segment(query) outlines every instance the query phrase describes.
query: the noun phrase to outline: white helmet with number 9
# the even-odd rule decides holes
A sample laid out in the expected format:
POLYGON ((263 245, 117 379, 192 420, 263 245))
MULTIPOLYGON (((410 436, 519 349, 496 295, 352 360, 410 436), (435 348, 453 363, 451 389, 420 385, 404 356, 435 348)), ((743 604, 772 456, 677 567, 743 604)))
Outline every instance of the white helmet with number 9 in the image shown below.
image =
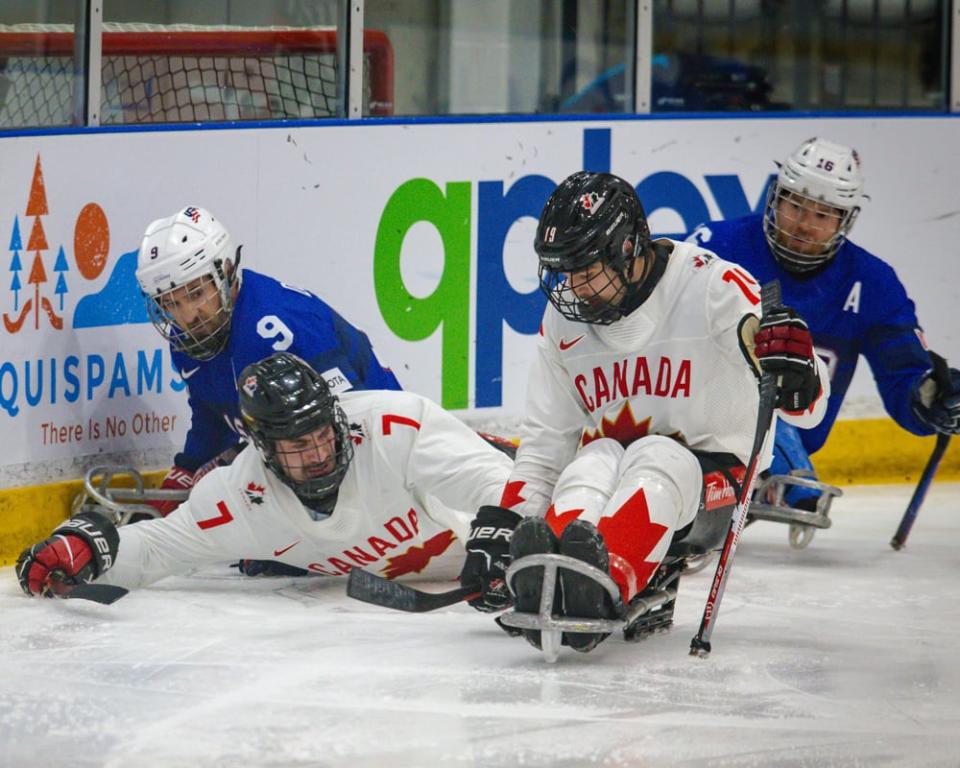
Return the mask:
POLYGON ((855 149, 820 138, 811 138, 800 145, 780 166, 777 180, 770 188, 765 205, 764 232, 772 253, 785 269, 794 273, 803 273, 817 269, 832 259, 844 242, 860 210, 864 181, 859 157, 855 149), (808 215, 819 217, 820 222, 805 226, 798 223, 803 213, 804 208, 808 215))
POLYGON ((231 318, 237 289, 240 281, 238 267, 241 248, 233 252, 230 237, 225 227, 205 209, 191 206, 180 209, 175 215, 152 222, 147 228, 140 247, 136 277, 145 296, 150 317, 155 326, 174 349, 198 360, 209 360, 224 348, 229 338, 231 318))

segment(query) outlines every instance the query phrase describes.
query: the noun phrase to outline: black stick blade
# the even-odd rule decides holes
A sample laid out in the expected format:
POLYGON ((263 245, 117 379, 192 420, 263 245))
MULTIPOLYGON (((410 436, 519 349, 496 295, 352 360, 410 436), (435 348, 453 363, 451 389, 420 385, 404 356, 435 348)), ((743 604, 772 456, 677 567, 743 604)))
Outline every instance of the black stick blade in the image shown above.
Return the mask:
POLYGON ((443 593, 431 593, 418 590, 404 583, 389 580, 368 571, 354 568, 350 571, 347 587, 347 595, 352 598, 379 606, 407 612, 425 612, 453 605, 464 600, 472 599, 479 596, 480 591, 478 586, 463 587, 443 593))
POLYGON ((63 596, 66 599, 82 599, 106 605, 112 604, 127 594, 128 590, 118 586, 102 584, 82 584, 73 588, 63 596))

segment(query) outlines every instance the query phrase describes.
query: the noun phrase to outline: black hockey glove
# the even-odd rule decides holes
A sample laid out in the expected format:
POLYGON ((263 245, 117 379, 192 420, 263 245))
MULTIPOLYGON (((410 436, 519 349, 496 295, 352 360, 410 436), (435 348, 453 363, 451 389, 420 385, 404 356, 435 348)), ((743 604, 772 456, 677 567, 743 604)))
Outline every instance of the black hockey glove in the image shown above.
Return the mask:
POLYGON ((950 390, 941 391, 930 371, 916 383, 911 392, 911 406, 917 418, 936 432, 953 435, 960 434, 960 371, 950 367, 950 390))
POLYGON ((760 327, 755 337, 755 351, 763 371, 774 373, 779 379, 777 407, 795 412, 807 409, 816 398, 821 388, 811 334, 806 323, 794 309, 787 307, 778 307, 761 320, 760 327))
POLYGON ((27 595, 52 597, 64 595, 79 584, 89 582, 100 576, 115 564, 119 544, 119 534, 112 522, 99 512, 87 512, 69 519, 56 528, 51 537, 23 551, 18 558, 15 570, 22 589, 27 595))
POLYGON ((510 597, 505 578, 505 572, 510 563, 510 540, 516 527, 521 520, 521 516, 505 508, 494 506, 481 506, 471 525, 469 539, 466 545, 467 556, 460 577, 461 586, 478 585, 481 592, 481 597, 468 603, 475 609, 486 612, 500 611, 510 605, 510 597))

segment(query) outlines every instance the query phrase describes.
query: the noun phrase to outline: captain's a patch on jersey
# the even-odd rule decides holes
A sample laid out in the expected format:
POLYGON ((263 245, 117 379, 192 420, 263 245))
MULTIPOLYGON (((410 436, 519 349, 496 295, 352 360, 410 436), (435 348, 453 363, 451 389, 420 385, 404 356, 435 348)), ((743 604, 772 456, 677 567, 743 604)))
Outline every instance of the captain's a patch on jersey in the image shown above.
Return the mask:
POLYGON ((339 394, 354 388, 349 379, 343 374, 339 367, 334 367, 325 371, 321 374, 327 383, 330 389, 333 394, 339 394))

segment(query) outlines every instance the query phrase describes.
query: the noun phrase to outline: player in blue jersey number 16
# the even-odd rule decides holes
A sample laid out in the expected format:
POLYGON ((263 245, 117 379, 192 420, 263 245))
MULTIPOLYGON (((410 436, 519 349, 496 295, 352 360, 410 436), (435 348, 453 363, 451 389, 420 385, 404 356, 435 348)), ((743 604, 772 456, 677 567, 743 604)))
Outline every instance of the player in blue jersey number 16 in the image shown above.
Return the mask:
POLYGON ((831 392, 825 417, 816 427, 804 429, 778 422, 772 476, 758 487, 759 497, 751 508, 752 516, 791 523, 791 545, 806 546, 816 528, 829 526, 829 501, 838 490, 817 481, 810 456, 823 446, 835 421, 861 355, 867 358, 888 414, 903 428, 916 435, 960 432, 960 373, 952 369, 950 387, 938 387, 932 376, 931 364, 914 306, 892 266, 847 239, 865 197, 861 159, 854 149, 818 137, 803 142, 780 164, 777 178, 770 188, 763 213, 733 220, 712 222, 699 226, 687 239, 747 268, 762 283, 778 278, 784 304, 795 308, 806 320, 817 353, 829 365, 831 392))

